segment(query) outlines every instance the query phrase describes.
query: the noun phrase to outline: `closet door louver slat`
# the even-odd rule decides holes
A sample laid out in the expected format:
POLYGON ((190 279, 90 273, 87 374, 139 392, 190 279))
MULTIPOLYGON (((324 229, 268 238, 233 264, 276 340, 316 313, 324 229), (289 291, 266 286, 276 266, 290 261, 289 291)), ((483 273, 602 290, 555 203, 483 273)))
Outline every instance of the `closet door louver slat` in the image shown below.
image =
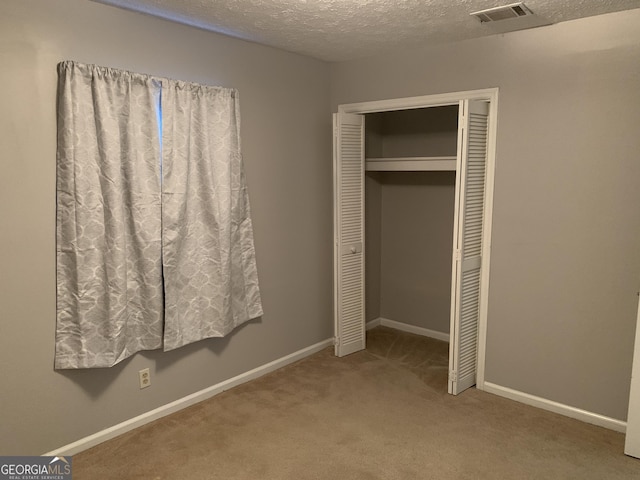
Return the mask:
POLYGON ((456 183, 456 205, 457 227, 454 237, 454 245, 455 255, 452 282, 452 309, 451 332, 449 393, 457 394, 476 384, 478 325, 480 306, 480 289, 482 262, 482 248, 484 221, 488 120, 488 105, 485 101, 461 101, 459 129, 459 140, 458 177, 456 183))
POLYGON ((336 338, 335 354, 340 357, 365 349, 365 322, 364 261, 364 121, 363 115, 334 114, 334 189, 335 193, 334 220, 335 243, 334 248, 334 310, 336 338))

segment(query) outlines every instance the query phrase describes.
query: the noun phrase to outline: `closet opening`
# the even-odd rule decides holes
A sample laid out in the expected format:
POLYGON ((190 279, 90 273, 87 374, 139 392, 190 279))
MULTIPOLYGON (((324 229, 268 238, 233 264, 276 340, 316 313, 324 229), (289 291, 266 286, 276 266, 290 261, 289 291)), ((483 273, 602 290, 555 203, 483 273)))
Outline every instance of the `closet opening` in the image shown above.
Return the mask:
POLYGON ((483 387, 489 265, 497 100, 497 89, 342 105, 334 116, 334 308, 337 356, 343 356, 366 348, 365 327, 379 324, 449 342, 448 393, 457 394, 474 385, 483 387))
POLYGON ((458 109, 456 105, 365 114, 365 320, 369 326, 379 324, 449 342, 451 300, 451 284, 454 222, 458 109))
POLYGON ((365 322, 379 324, 449 342, 451 301, 451 286, 455 193, 455 171, 421 172, 367 172, 365 180, 365 224, 366 228, 365 239, 365 322))

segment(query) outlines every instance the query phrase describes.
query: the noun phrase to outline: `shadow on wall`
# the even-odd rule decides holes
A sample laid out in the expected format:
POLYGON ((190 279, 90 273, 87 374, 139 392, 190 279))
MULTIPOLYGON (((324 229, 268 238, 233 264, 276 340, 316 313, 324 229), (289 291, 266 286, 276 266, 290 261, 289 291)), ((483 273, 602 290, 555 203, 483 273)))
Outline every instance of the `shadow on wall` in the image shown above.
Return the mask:
POLYGON ((172 351, 166 352, 161 350, 145 351, 139 352, 111 367, 107 368, 72 369, 54 371, 82 388, 93 400, 99 398, 122 373, 133 359, 139 355, 155 365, 155 371, 160 372, 203 349, 207 349, 214 353, 216 357, 220 357, 226 349, 232 340, 233 336, 248 325, 262 323, 262 317, 258 317, 239 326, 226 336, 206 339, 187 345, 172 351))
POLYGON ((109 368, 70 369, 62 370, 53 370, 57 373, 79 386, 93 399, 99 398, 118 377, 135 356, 134 355, 109 368))
POLYGON ((202 340, 179 348, 168 352, 164 352, 160 350, 143 352, 144 356, 156 364, 156 371, 160 372, 166 369, 185 358, 193 355, 199 350, 203 348, 208 348, 217 358, 221 356, 231 342, 235 335, 249 325, 261 323, 263 318, 261 317, 250 320, 238 326, 234 330, 224 337, 216 337, 202 340))

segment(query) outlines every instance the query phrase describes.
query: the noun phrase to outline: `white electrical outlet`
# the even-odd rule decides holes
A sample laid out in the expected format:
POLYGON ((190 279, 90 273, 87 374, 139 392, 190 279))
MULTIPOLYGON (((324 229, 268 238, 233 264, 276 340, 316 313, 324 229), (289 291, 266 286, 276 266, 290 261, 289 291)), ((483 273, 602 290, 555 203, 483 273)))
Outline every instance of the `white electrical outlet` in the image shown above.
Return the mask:
POLYGON ((140 389, 142 389, 150 386, 151 385, 151 381, 150 372, 149 368, 144 368, 139 371, 139 377, 140 389))

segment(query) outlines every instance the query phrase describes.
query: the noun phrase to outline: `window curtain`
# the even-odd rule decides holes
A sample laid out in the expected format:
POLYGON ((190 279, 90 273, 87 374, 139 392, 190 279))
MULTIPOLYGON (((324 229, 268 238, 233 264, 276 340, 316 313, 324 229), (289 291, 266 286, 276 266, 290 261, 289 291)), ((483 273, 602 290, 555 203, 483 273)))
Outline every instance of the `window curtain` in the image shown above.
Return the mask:
POLYGON ((248 201, 240 154, 238 100, 236 90, 209 87, 72 62, 64 62, 58 65, 57 235, 57 319, 55 369, 109 367, 139 351, 161 348, 168 350, 205 338, 225 335, 236 326, 262 314, 248 201))
POLYGON ((170 350, 203 338, 224 336, 241 323, 262 315, 248 198, 240 151, 240 118, 237 91, 175 81, 166 81, 162 93, 163 131, 163 185, 162 189, 163 259, 165 278, 165 350, 170 350))

